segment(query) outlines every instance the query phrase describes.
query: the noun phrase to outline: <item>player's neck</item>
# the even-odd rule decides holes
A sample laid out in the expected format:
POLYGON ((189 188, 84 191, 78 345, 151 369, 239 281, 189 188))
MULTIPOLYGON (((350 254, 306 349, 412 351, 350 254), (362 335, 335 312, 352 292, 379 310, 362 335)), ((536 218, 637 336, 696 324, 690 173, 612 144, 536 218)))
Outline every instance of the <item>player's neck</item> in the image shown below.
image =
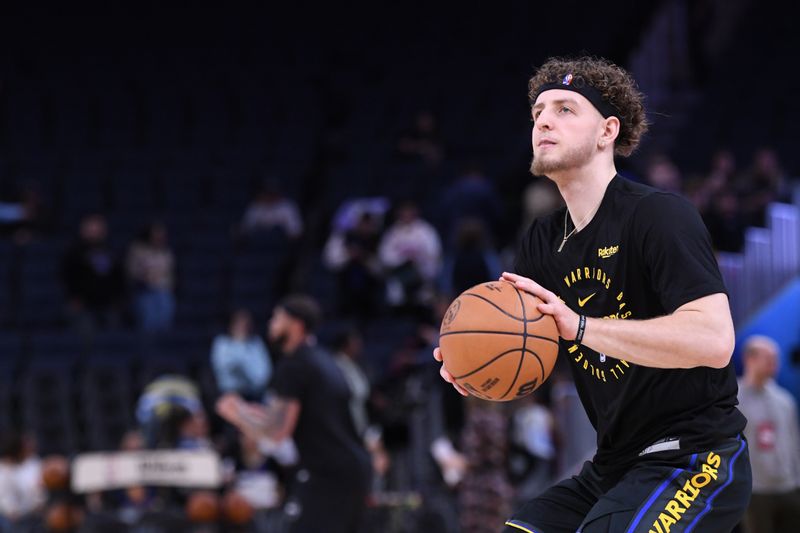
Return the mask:
POLYGON ((570 170, 551 178, 557 185, 560 193, 567 205, 571 220, 576 224, 580 223, 579 230, 586 226, 594 216, 603 198, 608 185, 617 173, 612 159, 610 164, 599 166, 588 166, 570 170))

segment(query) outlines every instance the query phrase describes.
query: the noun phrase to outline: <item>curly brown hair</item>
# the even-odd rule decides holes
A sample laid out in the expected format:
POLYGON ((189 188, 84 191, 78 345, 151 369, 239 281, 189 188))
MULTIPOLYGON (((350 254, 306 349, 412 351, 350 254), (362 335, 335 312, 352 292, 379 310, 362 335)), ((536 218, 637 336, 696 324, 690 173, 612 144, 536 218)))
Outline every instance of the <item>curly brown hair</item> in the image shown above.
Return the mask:
POLYGON ((643 134, 647 131, 649 124, 646 118, 643 102, 644 97, 631 76, 625 70, 603 58, 589 57, 569 58, 555 57, 547 60, 535 73, 529 81, 529 100, 537 97, 540 87, 548 83, 559 82, 568 74, 572 74, 575 82, 582 82, 592 86, 601 94, 603 99, 619 110, 620 130, 615 145, 615 155, 628 156, 637 148, 643 134))

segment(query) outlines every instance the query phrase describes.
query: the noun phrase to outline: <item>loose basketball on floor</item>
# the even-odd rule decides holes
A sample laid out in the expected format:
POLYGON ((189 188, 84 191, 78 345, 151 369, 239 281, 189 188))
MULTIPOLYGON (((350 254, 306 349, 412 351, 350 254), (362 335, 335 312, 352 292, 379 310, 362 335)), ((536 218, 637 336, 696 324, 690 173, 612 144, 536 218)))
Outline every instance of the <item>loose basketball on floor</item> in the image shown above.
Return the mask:
POLYGON ((445 314, 440 330, 440 348, 445 369, 453 375, 458 383, 476 397, 496 401, 508 401, 525 396, 540 386, 550 375, 558 354, 558 331, 553 317, 538 312, 537 306, 542 300, 504 281, 482 283, 465 291, 453 301, 445 314))

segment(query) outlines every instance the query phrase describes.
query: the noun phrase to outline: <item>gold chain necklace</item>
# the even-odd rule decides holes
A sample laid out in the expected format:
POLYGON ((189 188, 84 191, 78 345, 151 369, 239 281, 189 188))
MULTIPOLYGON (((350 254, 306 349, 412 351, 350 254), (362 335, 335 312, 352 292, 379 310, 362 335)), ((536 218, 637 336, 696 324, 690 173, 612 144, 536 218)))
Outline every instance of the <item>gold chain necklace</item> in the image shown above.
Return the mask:
POLYGON ((564 231, 564 236, 562 242, 558 248, 557 252, 561 252, 564 246, 567 241, 578 229, 585 222, 597 211, 602 203, 602 197, 600 201, 596 207, 585 216, 567 235, 567 222, 569 213, 568 208, 565 210, 564 231))

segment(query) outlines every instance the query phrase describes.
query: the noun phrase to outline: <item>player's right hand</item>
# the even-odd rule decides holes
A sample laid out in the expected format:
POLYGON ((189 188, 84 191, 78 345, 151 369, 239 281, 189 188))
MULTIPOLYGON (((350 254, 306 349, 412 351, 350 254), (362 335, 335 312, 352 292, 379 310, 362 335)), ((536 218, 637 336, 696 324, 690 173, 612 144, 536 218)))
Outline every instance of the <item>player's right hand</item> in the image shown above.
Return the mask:
POLYGON ((237 425, 241 420, 241 415, 242 409, 245 404, 244 400, 237 393, 226 393, 219 398, 216 403, 215 408, 216 413, 221 417, 232 424, 237 425))
MULTIPOLYGON (((466 389, 465 389, 456 382, 454 377, 445 369, 444 365, 441 365, 439 372, 442 378, 447 382, 452 384, 456 391, 460 393, 463 396, 468 396, 469 394, 466 389)), ((440 348, 436 347, 433 351, 433 355, 435 360, 442 363, 442 356, 440 348)))

